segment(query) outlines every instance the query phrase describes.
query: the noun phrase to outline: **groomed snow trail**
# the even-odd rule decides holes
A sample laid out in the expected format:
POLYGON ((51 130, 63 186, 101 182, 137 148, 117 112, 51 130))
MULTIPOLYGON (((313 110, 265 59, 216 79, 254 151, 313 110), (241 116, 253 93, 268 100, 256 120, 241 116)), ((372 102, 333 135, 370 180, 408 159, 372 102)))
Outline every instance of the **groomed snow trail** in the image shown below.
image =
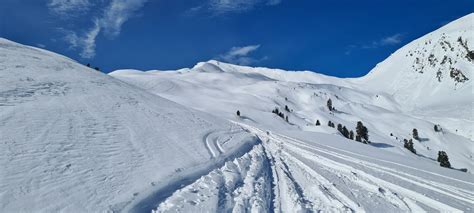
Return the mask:
MULTIPOLYGON (((434 210, 445 212, 469 212, 474 204, 474 184, 464 181, 412 168, 412 172, 406 172, 406 166, 393 163, 389 166, 367 157, 332 147, 314 143, 310 143, 280 134, 274 134, 246 124, 236 123, 257 136, 261 142, 253 146, 251 150, 243 155, 227 161, 222 167, 214 169, 187 186, 182 186, 168 197, 160 202, 154 212, 292 212, 378 212, 382 211, 395 212, 430 212, 434 210), (436 178, 427 178, 422 175, 432 175, 436 178), (402 166, 405 170, 397 169, 402 166), (446 182, 453 183, 449 186, 446 182)), ((218 152, 217 143, 209 142, 211 149, 218 152)), ((205 141, 218 141, 208 136, 205 141)))

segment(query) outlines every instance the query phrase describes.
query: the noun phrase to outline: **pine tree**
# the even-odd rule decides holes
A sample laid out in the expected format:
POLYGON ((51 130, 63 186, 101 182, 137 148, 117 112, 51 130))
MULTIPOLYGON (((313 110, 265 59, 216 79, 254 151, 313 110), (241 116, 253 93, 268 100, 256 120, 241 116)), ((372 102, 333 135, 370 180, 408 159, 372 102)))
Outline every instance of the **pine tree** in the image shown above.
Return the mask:
POLYGON ((355 140, 359 142, 362 142, 361 137, 362 136, 357 135, 356 136, 355 140))
POLYGON ((342 130, 342 134, 345 135, 343 136, 349 139, 349 134, 350 134, 348 130, 345 126, 343 126, 342 130))
POLYGON ((341 132, 342 135, 342 129, 343 129, 341 124, 339 124, 337 125, 337 129, 340 133, 341 132))
POLYGON ((448 168, 452 168, 451 167, 447 153, 443 151, 439 151, 438 154, 438 156, 437 161, 440 162, 440 166, 448 168))
POLYGON ((86 66, 89 67, 91 66, 89 62, 86 66))
POLYGON ((416 154, 416 151, 413 146, 414 145, 412 139, 408 140, 404 139, 404 147, 412 152, 412 153, 416 154))
POLYGON ((315 125, 318 126, 320 126, 321 125, 319 120, 317 120, 315 125))
POLYGON ((327 102, 327 106, 330 112, 331 111, 333 110, 332 102, 333 101, 329 98, 327 102))
POLYGON ((363 125, 364 124, 360 121, 357 122, 356 131, 357 135, 361 137, 363 140, 364 138, 364 142, 368 142, 369 140, 368 129, 363 125))
POLYGON ((285 106, 285 110, 288 112, 290 112, 290 110, 288 106, 286 104, 285 106))
POLYGON ((288 118, 288 114, 285 119, 286 122, 289 122, 288 118))
POLYGON ((100 68, 98 67, 93 68, 97 71, 100 71, 100 68))
POLYGON ((354 140, 354 132, 351 130, 349 133, 349 138, 352 140, 354 140))
POLYGON ((278 108, 276 108, 271 112, 278 115, 279 113, 279 112, 278 108))
POLYGON ((240 117, 240 111, 238 109, 236 113, 237 115, 238 116, 240 117))
POLYGON ((413 137, 415 140, 419 140, 419 137, 418 132, 416 128, 414 128, 412 132, 413 137))

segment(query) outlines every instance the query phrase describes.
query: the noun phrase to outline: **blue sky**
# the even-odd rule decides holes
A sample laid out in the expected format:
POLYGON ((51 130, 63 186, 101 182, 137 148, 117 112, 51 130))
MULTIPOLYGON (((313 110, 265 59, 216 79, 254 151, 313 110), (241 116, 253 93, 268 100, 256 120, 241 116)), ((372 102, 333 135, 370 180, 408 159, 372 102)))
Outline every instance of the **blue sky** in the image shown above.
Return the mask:
POLYGON ((198 62, 214 59, 243 65, 273 67, 291 70, 309 70, 341 77, 352 77, 365 75, 374 66, 406 43, 438 28, 444 24, 474 11, 474 3, 470 0, 458 0, 454 1, 438 0, 357 1, 351 0, 327 1, 305 0, 125 0, 2 0, 0 7, 0 36, 17 42, 40 47, 68 56, 82 63, 90 63, 99 67, 106 72, 124 68, 133 68, 142 70, 159 69, 163 70, 190 67, 198 62))

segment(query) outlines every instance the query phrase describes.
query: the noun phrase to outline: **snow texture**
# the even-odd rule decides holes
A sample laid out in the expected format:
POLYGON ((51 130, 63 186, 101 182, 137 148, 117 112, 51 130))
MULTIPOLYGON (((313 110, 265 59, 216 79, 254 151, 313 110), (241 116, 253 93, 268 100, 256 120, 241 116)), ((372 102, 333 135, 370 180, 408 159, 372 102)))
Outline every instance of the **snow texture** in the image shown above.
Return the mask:
POLYGON ((309 72, 296 72, 274 69, 245 67, 214 61, 202 62, 193 67, 174 71, 156 71, 119 70, 106 75, 51 52, 0 39, 0 212, 320 212, 473 212, 474 198, 473 123, 472 74, 474 70, 474 14, 470 14, 408 44, 381 63, 363 78, 342 79, 309 72), (327 125, 328 121, 345 126, 353 132, 359 120, 368 128, 370 143, 366 144, 345 138, 338 130, 327 125), (436 160, 438 151, 446 151, 453 168, 442 168, 436 160), (413 139, 416 155, 404 148, 403 139, 413 139), (276 108, 288 118, 288 122, 271 112, 276 108), (332 99, 334 109, 329 110, 325 103, 332 99), (415 139, 411 132, 415 127, 420 137, 415 139), (434 131, 434 125, 439 125, 440 131, 434 131))

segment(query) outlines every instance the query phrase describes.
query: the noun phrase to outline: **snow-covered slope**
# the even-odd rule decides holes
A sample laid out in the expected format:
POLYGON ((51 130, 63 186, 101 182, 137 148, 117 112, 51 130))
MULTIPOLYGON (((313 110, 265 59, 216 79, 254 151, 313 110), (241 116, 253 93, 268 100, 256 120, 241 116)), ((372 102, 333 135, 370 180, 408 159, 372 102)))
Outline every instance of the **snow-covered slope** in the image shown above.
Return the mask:
POLYGON ((341 79, 308 72, 291 72, 282 70, 239 66, 216 61, 201 62, 192 68, 173 71, 156 71, 118 70, 109 75, 181 104, 237 122, 258 136, 263 142, 245 155, 202 177, 191 184, 157 200, 158 211, 209 209, 220 211, 232 209, 246 210, 277 209, 282 210, 369 211, 375 212, 389 209, 393 211, 448 210, 473 211, 467 206, 474 204, 471 190, 457 198, 465 201, 453 200, 435 195, 448 188, 430 188, 441 186, 451 177, 462 182, 463 186, 472 187, 474 166, 472 133, 473 117, 470 111, 473 107, 471 74, 474 70, 470 56, 473 31, 470 20, 471 14, 409 44, 380 64, 365 77, 354 79, 341 79), (371 144, 367 145, 346 139, 334 128, 327 127, 328 120, 354 131, 357 121, 361 121, 368 127, 371 144), (439 49, 452 60, 452 66, 441 63, 426 65, 421 71, 412 66, 412 61, 433 61, 430 52, 443 59, 439 49), (439 151, 447 151, 453 168, 468 168, 468 173, 442 168, 436 160, 439 151), (416 155, 404 148, 403 139, 413 139, 412 131, 416 127, 421 139, 413 141, 416 155), (453 37, 456 43, 459 35, 464 40, 444 53, 443 45, 453 37), (288 117, 288 122, 271 112, 276 107, 288 117), (328 99, 332 100, 335 110, 329 111, 326 105, 328 99), (432 75, 433 69, 441 70, 440 79, 432 75), (423 47, 424 42, 430 40, 439 44, 423 47), (442 131, 434 131, 434 124, 440 124, 442 131), (405 56, 405 52, 413 52, 415 59, 405 56), (456 74, 450 77, 453 68, 461 71, 456 74), (362 194, 376 200, 367 201, 362 194), (460 72, 468 79, 460 80, 460 72), (238 109, 241 113, 240 117, 234 116, 238 109), (321 126, 315 126, 316 120, 320 120, 321 126), (464 203, 454 208, 453 203, 464 203), (433 181, 423 182, 427 178, 433 181), (268 199, 277 200, 269 203, 268 199), (354 154, 353 158, 346 153, 354 154))
POLYGON ((308 212, 424 212, 472 212, 474 204, 474 170, 472 132, 473 116, 468 110, 473 108, 472 93, 472 60, 459 56, 472 51, 472 15, 468 15, 408 45, 387 59, 365 77, 356 79, 341 79, 308 72, 292 72, 274 69, 245 67, 214 61, 202 62, 193 67, 174 71, 156 71, 118 70, 107 76, 53 53, 0 39, 0 212, 28 211, 33 212, 98 212, 111 211, 134 212, 308 212), (370 145, 345 138, 338 130, 327 125, 329 121, 355 131, 356 122, 361 121, 369 129, 370 145), (424 41, 438 42, 444 36, 441 46, 453 45, 447 54, 453 65, 432 62, 443 47, 436 45, 420 47, 424 41), (403 139, 412 139, 412 128, 418 129, 420 139, 414 141, 415 155, 404 148, 403 139), (453 169, 440 167, 435 158, 440 150, 447 152, 453 169), (420 69, 407 65, 417 58, 430 64, 420 69), (457 47, 450 41, 459 34, 463 38, 457 47), (431 77, 433 69, 441 70, 441 79, 431 77), (276 108, 286 116, 282 118, 271 112, 276 108), (333 111, 326 106, 328 98, 333 101, 333 111), (440 124, 442 131, 433 131, 434 124, 440 124), (460 71, 449 77, 452 68, 460 71), (412 53, 415 59, 400 53, 412 53), (458 168, 467 168, 469 172, 461 172, 458 168), (437 55, 423 54, 425 50, 437 55), (470 80, 462 80, 460 73, 470 80), (318 119, 321 125, 314 125, 318 119))
POLYGON ((394 96, 395 99, 406 107, 413 108, 434 107, 439 106, 446 107, 446 102, 454 104, 472 104, 472 82, 474 66, 474 12, 457 20, 404 46, 378 65, 364 77, 358 80, 362 81, 369 89, 386 92, 394 96))
POLYGON ((42 50, 17 44, 0 38, 0 212, 7 212, 101 212, 121 209, 147 191, 152 191, 160 185, 166 185, 171 178, 175 180, 199 175, 223 163, 225 158, 242 154, 257 140, 238 126, 204 113, 189 109, 81 65, 67 58, 42 50))
POLYGON ((435 123, 443 123, 445 128, 474 140, 473 131, 473 109, 474 47, 474 12, 454 21, 404 46, 378 65, 367 75, 354 81, 362 84, 371 91, 377 91, 391 95, 404 109, 419 117, 430 120, 435 123))

